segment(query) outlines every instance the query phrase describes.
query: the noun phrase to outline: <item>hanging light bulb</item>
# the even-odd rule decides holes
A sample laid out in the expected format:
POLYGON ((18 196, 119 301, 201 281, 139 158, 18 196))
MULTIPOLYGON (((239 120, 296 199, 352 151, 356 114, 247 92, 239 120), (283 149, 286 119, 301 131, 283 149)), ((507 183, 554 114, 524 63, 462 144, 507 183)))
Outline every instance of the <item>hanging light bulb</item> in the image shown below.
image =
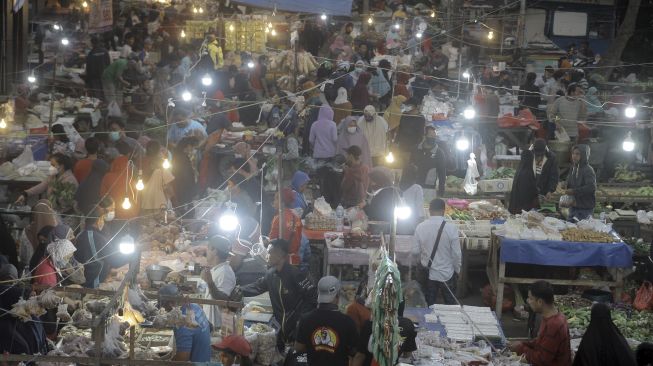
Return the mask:
POLYGON ((631 119, 636 117, 637 111, 637 110, 632 104, 632 100, 629 105, 625 108, 624 113, 626 117, 631 119))
POLYGON ((274 36, 278 35, 277 34, 276 30, 274 29, 271 30, 271 35, 274 36))
POLYGON ((206 74, 202 77, 201 81, 204 86, 210 86, 212 83, 212 79, 210 75, 209 74, 206 74))
POLYGON ((255 66, 254 62, 250 60, 247 64, 248 68, 253 69, 255 66))
POLYGON ((27 79, 29 83, 34 83, 36 82, 36 78, 34 74, 33 73, 29 75, 27 79))
POLYGON ((632 152, 635 148, 635 143, 633 139, 632 138, 631 132, 629 131, 626 138, 625 139, 622 144, 622 149, 627 152, 632 152))
POLYGON ((431 18, 435 18, 436 17, 436 13, 435 10, 433 10, 430 15, 431 18))
POLYGON ((397 22, 394 26, 395 29, 399 30, 401 27, 402 26, 398 23, 397 22))
POLYGON ((131 254, 135 251, 135 245, 134 238, 129 235, 125 235, 127 236, 123 237, 119 244, 119 252, 126 255, 131 254))
POLYGON ((390 151, 385 157, 385 161, 390 164, 392 164, 395 160, 393 153, 390 151))
POLYGON ((465 70, 462 75, 463 77, 464 78, 469 79, 471 76, 468 70, 465 70))
POLYGON ((487 37, 490 41, 491 40, 494 38, 494 33, 493 31, 489 31, 487 35, 487 37))
POLYGON ((7 126, 7 124, 4 118, 3 118, 1 119, 0 120, 0 129, 5 129, 7 126))
POLYGON ((187 102, 191 100, 192 99, 192 95, 189 90, 186 90, 181 93, 182 100, 187 102))
POLYGON ((462 151, 469 149, 470 144, 469 140, 465 137, 464 136, 462 137, 456 141, 456 146, 457 150, 462 151))
POLYGON ((266 27, 265 29, 265 33, 267 34, 270 33, 270 28, 266 27))
POLYGON ((198 9, 195 7, 193 7, 193 13, 198 13, 198 9))
POLYGON ((57 31, 62 30, 62 27, 58 24, 56 22, 53 26, 53 29, 57 31))
POLYGON ((412 211, 411 213, 411 208, 403 203, 401 205, 394 208, 394 214, 397 219, 401 220, 405 220, 409 218, 410 218, 412 211))
POLYGON ((370 25, 374 23, 372 22, 374 22, 372 17, 370 16, 367 21, 370 25))
POLYGON ((87 1, 83 1, 82 6, 83 8, 87 8, 88 6, 88 5, 87 1))
POLYGON ((124 201, 122 203, 122 208, 126 210, 129 210, 132 206, 131 201, 130 203, 129 197, 125 197, 124 201))
POLYGON ((167 170, 168 169, 170 169, 171 165, 169 160, 167 159, 169 158, 165 158, 162 164, 162 167, 167 170))
POLYGON ((142 191, 144 188, 144 183, 142 177, 142 170, 139 170, 139 174, 137 182, 135 186, 136 190, 138 191, 142 191))
POLYGON ((328 20, 327 19, 327 15, 324 13, 323 12, 320 18, 324 21, 328 20))
POLYGON ((201 6, 198 10, 200 14, 203 14, 204 12, 204 10, 201 6))
POLYGON ((229 27, 229 31, 232 32, 236 29, 235 28, 233 24, 230 24, 229 27))
POLYGON ((220 229, 227 232, 231 232, 237 229, 239 224, 239 220, 234 211, 230 209, 223 213, 219 219, 219 223, 220 229))
POLYGON ((69 40, 66 38, 62 38, 61 40, 61 44, 65 46, 69 45, 69 40))
POLYGON ((185 38, 186 36, 186 34, 184 30, 182 28, 180 35, 181 38, 185 38))
POLYGON ((270 28, 273 28, 273 25, 270 21, 267 26, 270 28))
POLYGON ((421 32, 416 33, 416 38, 421 39, 423 35, 421 32))
POLYGON ((464 118, 469 120, 474 118, 476 114, 476 113, 475 109, 471 106, 467 106, 463 112, 463 114, 464 118))

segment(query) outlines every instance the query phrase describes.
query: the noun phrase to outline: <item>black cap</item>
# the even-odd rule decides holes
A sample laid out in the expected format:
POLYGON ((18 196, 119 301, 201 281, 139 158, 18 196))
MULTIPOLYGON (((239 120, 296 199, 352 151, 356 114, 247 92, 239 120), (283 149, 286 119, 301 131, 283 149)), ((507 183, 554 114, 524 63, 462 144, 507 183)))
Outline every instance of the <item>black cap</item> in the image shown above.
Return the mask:
POLYGON ((275 239, 270 242, 270 246, 274 247, 281 250, 286 253, 290 252, 289 251, 289 246, 290 246, 289 242, 283 239, 275 239))

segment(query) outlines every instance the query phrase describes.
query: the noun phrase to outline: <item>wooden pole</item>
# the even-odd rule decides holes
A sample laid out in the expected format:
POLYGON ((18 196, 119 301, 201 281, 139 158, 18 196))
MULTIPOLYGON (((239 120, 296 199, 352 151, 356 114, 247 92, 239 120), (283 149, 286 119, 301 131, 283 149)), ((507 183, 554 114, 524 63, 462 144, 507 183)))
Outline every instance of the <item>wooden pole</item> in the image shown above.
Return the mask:
MULTIPOLYGON (((52 84, 50 96, 50 106, 48 124, 48 133, 52 138, 52 129, 54 114, 53 115, 54 105, 54 100, 56 88, 56 76, 57 60, 58 52, 55 52, 54 57, 52 77, 52 84)), ((53 144, 52 140, 49 144, 49 154, 52 155, 53 144)), ((57 44, 57 49, 59 46, 57 44)))
POLYGON ((282 194, 283 174, 283 168, 282 150, 280 146, 278 146, 277 157, 277 170, 278 174, 277 181, 278 203, 279 238, 284 238, 284 216, 283 214, 284 210, 284 206, 282 194))

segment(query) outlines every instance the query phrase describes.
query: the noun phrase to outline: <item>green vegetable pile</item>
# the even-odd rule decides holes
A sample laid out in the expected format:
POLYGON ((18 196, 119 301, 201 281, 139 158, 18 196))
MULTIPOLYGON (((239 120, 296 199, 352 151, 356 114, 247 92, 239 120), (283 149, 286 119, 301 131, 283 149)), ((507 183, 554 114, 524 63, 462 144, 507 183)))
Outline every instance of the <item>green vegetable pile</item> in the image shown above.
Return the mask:
POLYGON ((642 187, 638 188, 635 192, 635 195, 640 196, 653 196, 653 187, 649 186, 645 186, 647 187, 642 187))
POLYGON ((493 171, 488 175, 486 179, 500 179, 513 178, 516 173, 515 169, 504 167, 499 167, 499 168, 493 171))
POLYGON ((468 211, 466 211, 454 209, 450 216, 453 220, 457 220, 468 221, 474 220, 473 215, 468 211))
POLYGON ((451 175, 446 177, 445 188, 449 191, 462 191, 463 187, 464 179, 451 175))
MULTIPOLYGON (((630 338, 642 342, 649 342, 653 341, 653 313, 644 311, 636 311, 629 309, 620 309, 612 309, 612 319, 614 323, 626 338, 630 338)), ((567 318, 569 329, 580 329, 584 331, 589 324, 591 315, 591 307, 582 307, 576 309, 562 305, 559 308, 567 318)))
POLYGON ((623 241, 627 244, 632 247, 634 256, 649 256, 651 244, 644 241, 643 239, 634 237, 624 238, 623 241))
POLYGON ((627 164, 621 164, 616 167, 615 175, 613 181, 616 182, 628 183, 631 182, 639 182, 645 180, 646 176, 640 172, 630 170, 627 164))

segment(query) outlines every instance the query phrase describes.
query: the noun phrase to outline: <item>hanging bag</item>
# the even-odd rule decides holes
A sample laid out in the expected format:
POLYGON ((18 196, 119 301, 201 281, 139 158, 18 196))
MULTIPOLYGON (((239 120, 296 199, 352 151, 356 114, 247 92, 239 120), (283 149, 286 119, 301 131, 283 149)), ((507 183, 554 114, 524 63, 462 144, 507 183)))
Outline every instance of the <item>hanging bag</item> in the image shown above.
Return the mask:
POLYGON ((644 281, 640 287, 637 291, 635 299, 633 303, 634 308, 641 311, 649 309, 653 309, 653 284, 648 281, 644 281))

